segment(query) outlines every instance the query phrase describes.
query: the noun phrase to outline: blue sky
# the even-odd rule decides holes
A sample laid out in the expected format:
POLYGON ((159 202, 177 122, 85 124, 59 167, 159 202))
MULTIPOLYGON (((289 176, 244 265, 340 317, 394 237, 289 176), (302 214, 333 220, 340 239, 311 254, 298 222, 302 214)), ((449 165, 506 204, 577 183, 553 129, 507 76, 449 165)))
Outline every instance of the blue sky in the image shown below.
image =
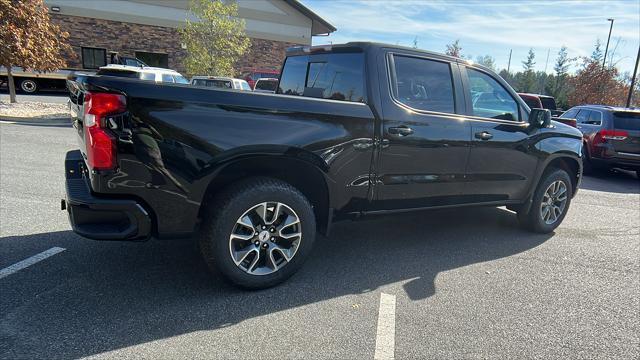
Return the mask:
POLYGON ((490 55, 495 58, 498 69, 506 68, 510 49, 513 49, 511 71, 520 70, 530 47, 536 52, 536 70, 544 70, 547 52, 550 48, 548 72, 552 72, 554 60, 561 45, 567 45, 570 57, 589 56, 597 39, 601 39, 603 52, 609 30, 608 18, 615 18, 608 57, 613 51, 613 59, 622 72, 632 72, 640 40, 640 0, 578 1, 516 1, 488 0, 484 1, 462 0, 301 0, 308 7, 339 29, 328 37, 314 37, 313 45, 361 40, 367 40, 411 46, 416 36, 419 48, 440 52, 444 52, 447 44, 459 38, 463 55, 472 55, 474 60, 478 55, 490 55))

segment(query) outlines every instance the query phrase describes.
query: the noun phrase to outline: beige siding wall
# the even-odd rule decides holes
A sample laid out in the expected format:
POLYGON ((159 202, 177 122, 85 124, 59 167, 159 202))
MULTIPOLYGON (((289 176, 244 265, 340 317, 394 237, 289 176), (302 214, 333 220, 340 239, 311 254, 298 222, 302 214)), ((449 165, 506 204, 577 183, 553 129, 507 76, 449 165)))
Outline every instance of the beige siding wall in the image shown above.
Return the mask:
MULTIPOLYGON (((127 56, 134 57, 136 51, 141 51, 168 54, 169 67, 184 73, 183 59, 187 52, 181 48, 180 37, 176 28, 155 26, 92 18, 64 15, 51 13, 52 21, 70 34, 69 40, 75 55, 67 57, 68 67, 77 68, 82 68, 81 47, 90 47, 105 48, 107 52, 118 52, 120 56, 127 56)), ((250 51, 237 63, 238 76, 242 71, 254 69, 267 70, 279 70, 285 55, 286 48, 297 44, 288 42, 251 38, 252 44, 250 51)))

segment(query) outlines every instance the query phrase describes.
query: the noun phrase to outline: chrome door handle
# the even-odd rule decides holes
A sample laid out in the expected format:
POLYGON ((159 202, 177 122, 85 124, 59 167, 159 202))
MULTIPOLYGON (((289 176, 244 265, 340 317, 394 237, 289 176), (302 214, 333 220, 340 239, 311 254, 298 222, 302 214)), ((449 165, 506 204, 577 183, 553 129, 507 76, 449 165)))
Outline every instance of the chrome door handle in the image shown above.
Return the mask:
POLYGON ((410 128, 406 126, 402 125, 403 126, 396 127, 392 127, 388 128, 388 133, 394 135, 403 136, 407 136, 413 134, 413 130, 410 128))
POLYGON ((482 131, 482 132, 475 133, 475 138, 483 140, 489 140, 494 137, 493 136, 492 134, 486 131, 482 131))

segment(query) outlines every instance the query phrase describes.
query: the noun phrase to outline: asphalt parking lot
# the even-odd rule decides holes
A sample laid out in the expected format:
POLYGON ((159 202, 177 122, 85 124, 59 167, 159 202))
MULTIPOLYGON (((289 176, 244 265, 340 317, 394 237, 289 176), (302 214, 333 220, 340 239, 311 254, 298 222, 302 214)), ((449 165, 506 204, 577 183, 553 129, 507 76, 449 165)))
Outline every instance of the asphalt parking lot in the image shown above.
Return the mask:
POLYGON ((208 272, 193 241, 151 241, 144 243, 95 242, 73 235, 59 201, 63 194, 63 161, 65 152, 77 147, 72 128, 64 121, 0 123, 0 358, 28 358, 291 358, 372 359, 379 339, 378 321, 381 316, 396 322, 390 340, 394 358, 640 358, 640 182, 630 173, 618 172, 586 178, 564 222, 553 235, 536 235, 519 230, 514 215, 503 209, 487 208, 411 213, 336 224, 330 237, 318 239, 313 256, 300 272, 283 285, 264 291, 249 292, 238 290, 208 272), (20 270, 10 267, 45 251, 51 255, 20 270), (396 301, 390 312, 382 313, 380 298, 389 295, 396 301))

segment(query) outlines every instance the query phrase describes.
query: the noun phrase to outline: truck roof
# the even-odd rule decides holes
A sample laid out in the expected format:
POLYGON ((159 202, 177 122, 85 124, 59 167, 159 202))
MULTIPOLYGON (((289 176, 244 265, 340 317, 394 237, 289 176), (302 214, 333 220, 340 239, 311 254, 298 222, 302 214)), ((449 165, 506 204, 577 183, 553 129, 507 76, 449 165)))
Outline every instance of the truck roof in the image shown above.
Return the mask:
POLYGON ((460 62, 474 65, 487 70, 495 71, 473 61, 448 55, 442 53, 431 51, 410 47, 391 44, 375 42, 358 41, 354 42, 351 42, 339 44, 332 44, 309 46, 294 46, 286 49, 286 55, 289 56, 301 55, 313 53, 347 52, 352 51, 364 51, 368 49, 384 48, 387 49, 395 49, 433 56, 435 56, 454 62, 460 62))

